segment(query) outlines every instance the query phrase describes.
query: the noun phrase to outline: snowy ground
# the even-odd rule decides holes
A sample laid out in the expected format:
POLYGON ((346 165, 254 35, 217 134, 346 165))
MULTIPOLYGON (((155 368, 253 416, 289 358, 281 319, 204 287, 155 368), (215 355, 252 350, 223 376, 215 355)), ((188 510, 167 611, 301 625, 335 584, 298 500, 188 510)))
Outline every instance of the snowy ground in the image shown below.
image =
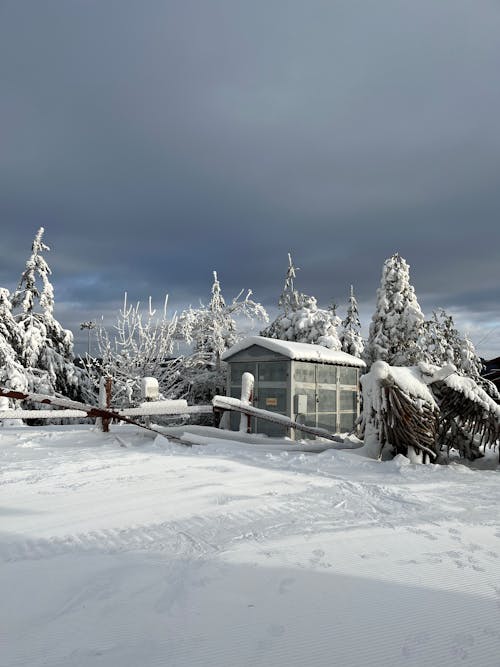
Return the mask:
POLYGON ((464 466, 413 466, 403 457, 386 464, 363 459, 356 451, 329 451, 319 454, 256 451, 227 442, 189 448, 150 439, 128 427, 116 427, 106 436, 88 427, 0 428, 1 485, 0 490, 1 667, 165 666, 172 667, 329 666, 500 666, 500 469, 472 470, 464 466))

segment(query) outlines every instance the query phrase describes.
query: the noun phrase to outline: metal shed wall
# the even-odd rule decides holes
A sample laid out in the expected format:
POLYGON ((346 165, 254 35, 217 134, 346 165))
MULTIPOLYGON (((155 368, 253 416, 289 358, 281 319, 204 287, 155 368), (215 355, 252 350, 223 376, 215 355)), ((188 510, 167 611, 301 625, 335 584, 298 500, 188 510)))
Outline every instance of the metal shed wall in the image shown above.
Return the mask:
MULTIPOLYGON (((359 368, 321 362, 291 360, 285 356, 258 345, 253 345, 234 354, 227 362, 229 366, 228 395, 239 398, 241 394, 241 377, 244 371, 252 373, 255 379, 254 406, 285 415, 307 425, 322 427, 331 432, 343 432, 351 430, 359 414, 359 368), (298 410, 302 406, 307 400, 307 410, 303 413, 298 410), (304 395, 307 399, 297 399, 304 395)), ((254 418, 251 431, 279 437, 286 436, 300 438, 304 436, 280 425, 254 418)), ((233 413, 231 417, 231 428, 238 429, 240 416, 233 413)))

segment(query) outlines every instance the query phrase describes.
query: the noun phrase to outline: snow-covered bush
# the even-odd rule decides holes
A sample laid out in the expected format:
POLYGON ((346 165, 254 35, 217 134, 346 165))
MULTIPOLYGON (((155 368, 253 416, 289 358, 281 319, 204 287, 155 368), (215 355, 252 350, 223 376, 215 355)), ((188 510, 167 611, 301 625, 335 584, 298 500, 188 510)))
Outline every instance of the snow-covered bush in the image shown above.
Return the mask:
POLYGON ((87 368, 97 393, 101 376, 111 377, 113 381, 112 392, 112 406, 117 407, 125 407, 136 404, 141 400, 141 380, 146 377, 153 377, 157 379, 162 393, 168 392, 169 379, 179 361, 172 358, 175 340, 174 335, 177 324, 177 318, 168 319, 167 314, 168 297, 165 297, 163 309, 159 316, 153 308, 150 297, 147 312, 142 312, 140 302, 130 306, 125 292, 123 307, 118 314, 112 336, 102 324, 96 328, 96 337, 99 361, 87 359, 87 368))

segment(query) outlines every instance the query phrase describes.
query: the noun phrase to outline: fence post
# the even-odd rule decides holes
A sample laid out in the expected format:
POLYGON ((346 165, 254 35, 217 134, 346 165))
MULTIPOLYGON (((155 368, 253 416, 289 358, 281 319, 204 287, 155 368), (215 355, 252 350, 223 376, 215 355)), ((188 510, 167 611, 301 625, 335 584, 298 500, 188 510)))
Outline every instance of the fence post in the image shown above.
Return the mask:
MULTIPOLYGON (((255 380, 253 375, 248 372, 244 372, 242 376, 241 402, 248 405, 251 405, 253 400, 253 392, 255 380)), ((251 433, 251 416, 241 413, 240 420, 239 432, 251 433)))
MULTIPOLYGON (((100 378, 98 406, 104 408, 109 409, 111 405, 112 378, 109 376, 100 378)), ((110 418, 97 418, 96 423, 97 427, 103 432, 109 432, 109 428, 110 418)))

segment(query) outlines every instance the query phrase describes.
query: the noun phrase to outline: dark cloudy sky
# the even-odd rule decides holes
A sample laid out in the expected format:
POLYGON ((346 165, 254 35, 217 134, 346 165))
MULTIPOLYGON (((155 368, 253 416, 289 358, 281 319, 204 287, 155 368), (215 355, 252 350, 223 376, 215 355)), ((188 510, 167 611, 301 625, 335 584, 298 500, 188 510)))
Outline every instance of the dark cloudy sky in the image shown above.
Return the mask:
POLYGON ((301 0, 42 0, 0 0, 0 285, 14 289, 38 226, 45 226, 59 319, 68 327, 113 310, 126 289, 134 300, 169 293, 173 308, 208 298, 212 270, 217 268, 227 297, 248 286, 265 305, 273 307, 279 295, 289 249, 300 267, 298 286, 324 303, 338 301, 341 315, 350 283, 354 284, 365 321, 371 316, 383 260, 398 250, 410 263, 413 284, 426 315, 439 305, 452 312, 485 357, 500 354, 500 3, 496 0, 301 0))

